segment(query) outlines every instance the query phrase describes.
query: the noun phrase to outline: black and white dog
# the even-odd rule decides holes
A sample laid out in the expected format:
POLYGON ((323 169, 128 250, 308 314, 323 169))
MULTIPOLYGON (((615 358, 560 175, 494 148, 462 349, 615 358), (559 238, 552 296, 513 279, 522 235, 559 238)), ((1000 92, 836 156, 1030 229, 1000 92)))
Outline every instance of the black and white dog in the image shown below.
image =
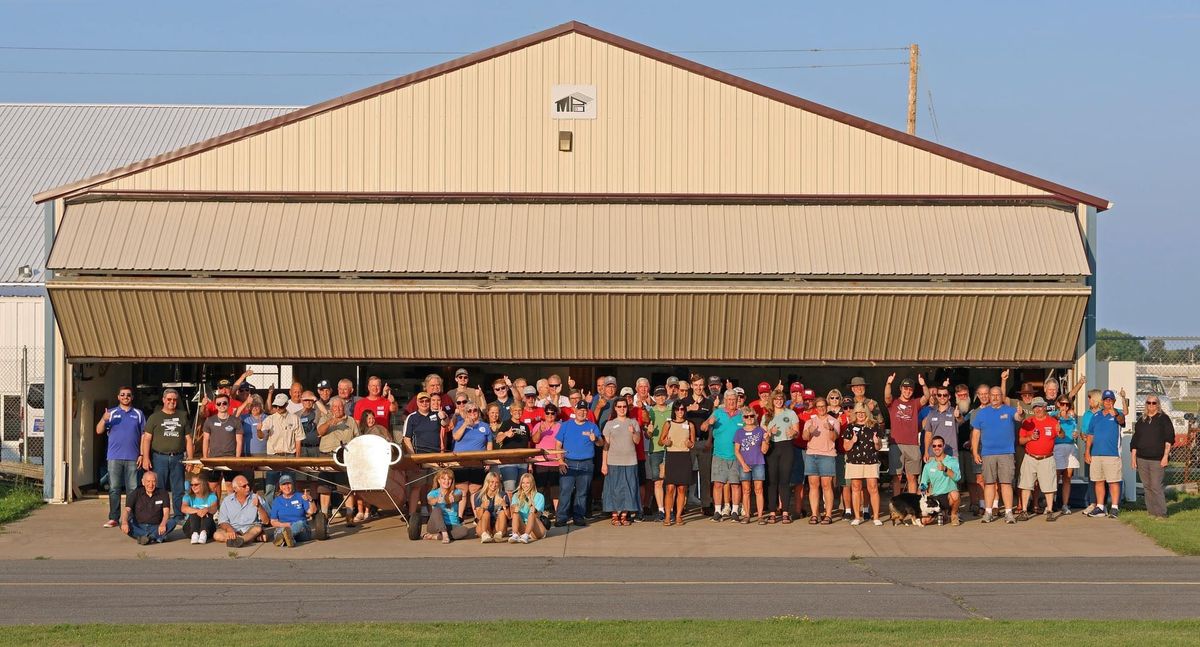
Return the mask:
POLYGON ((920 526, 924 525, 922 519, 926 517, 935 517, 941 514, 941 506, 936 496, 925 494, 917 494, 903 493, 892 497, 889 506, 893 527, 897 523, 920 526))

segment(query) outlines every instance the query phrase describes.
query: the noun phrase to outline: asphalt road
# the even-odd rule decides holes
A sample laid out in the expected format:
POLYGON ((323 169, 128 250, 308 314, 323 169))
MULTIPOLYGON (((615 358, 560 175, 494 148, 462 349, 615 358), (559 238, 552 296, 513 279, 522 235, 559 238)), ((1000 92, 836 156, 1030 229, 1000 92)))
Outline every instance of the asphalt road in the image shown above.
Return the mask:
POLYGON ((291 560, 130 560, 96 561, 28 560, 0 562, 0 623, 291 622, 546 619, 748 618, 782 616, 937 619, 1127 618, 1146 619, 1195 618, 1193 602, 1200 593, 1200 559, 1179 558, 1073 559, 767 559, 759 558, 631 559, 600 558, 347 559, 291 560))

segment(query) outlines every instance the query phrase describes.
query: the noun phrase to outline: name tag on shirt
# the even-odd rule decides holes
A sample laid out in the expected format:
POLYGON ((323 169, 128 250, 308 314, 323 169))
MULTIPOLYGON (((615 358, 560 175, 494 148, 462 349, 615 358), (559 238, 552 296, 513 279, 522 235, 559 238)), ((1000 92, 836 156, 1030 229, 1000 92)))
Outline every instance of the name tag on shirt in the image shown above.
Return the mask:
POLYGON ((944 422, 944 426, 949 427, 953 427, 955 423, 951 420, 947 420, 945 421, 944 422))
POLYGON ((999 417, 999 419, 1004 420, 1008 419, 1008 414, 1001 414, 999 417))

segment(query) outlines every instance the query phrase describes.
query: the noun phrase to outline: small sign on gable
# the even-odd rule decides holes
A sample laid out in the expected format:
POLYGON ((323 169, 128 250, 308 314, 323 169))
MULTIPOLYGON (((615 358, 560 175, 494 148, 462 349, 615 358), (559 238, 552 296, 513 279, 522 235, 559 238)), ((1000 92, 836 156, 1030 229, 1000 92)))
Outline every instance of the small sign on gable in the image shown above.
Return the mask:
POLYGON ((550 114, 553 119, 595 119, 597 114, 597 96, 596 85, 576 85, 558 84, 552 86, 550 100, 550 114))

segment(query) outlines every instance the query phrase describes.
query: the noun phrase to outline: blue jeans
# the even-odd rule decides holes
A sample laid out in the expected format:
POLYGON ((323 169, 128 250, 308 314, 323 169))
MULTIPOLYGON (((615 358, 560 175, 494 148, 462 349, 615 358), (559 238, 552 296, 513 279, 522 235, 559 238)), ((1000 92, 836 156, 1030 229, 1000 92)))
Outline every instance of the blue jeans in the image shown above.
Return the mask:
POLYGON ((522 474, 529 470, 526 465, 501 465, 499 470, 504 490, 508 492, 515 491, 517 485, 522 474))
POLYGON ((157 475, 159 487, 169 490, 172 496, 172 516, 176 523, 182 520, 184 516, 181 510, 183 496, 185 492, 183 464, 184 454, 180 453, 173 455, 157 453, 152 453, 151 459, 153 470, 157 475))
POLYGON ((166 526, 166 532, 160 535, 158 532, 158 524, 144 524, 133 521, 128 522, 130 530, 129 536, 135 538, 143 536, 148 536, 154 542, 161 543, 165 540, 166 536, 170 534, 176 526, 177 522, 174 518, 168 518, 166 526))
POLYGON ((126 460, 108 459, 107 464, 109 479, 109 519, 113 521, 120 521, 121 495, 123 491, 127 498, 138 487, 137 460, 126 460))
MULTIPOLYGON (((293 537, 297 542, 306 541, 311 539, 311 529, 307 520, 299 520, 301 521, 290 522, 289 524, 293 537)), ((277 533, 282 528, 277 528, 276 531, 277 533)))
POLYGON ((557 521, 564 524, 570 516, 578 523, 585 520, 587 513, 587 502, 591 487, 593 472, 593 459, 579 460, 566 459, 567 472, 560 477, 560 483, 559 504, 556 513, 557 521))

